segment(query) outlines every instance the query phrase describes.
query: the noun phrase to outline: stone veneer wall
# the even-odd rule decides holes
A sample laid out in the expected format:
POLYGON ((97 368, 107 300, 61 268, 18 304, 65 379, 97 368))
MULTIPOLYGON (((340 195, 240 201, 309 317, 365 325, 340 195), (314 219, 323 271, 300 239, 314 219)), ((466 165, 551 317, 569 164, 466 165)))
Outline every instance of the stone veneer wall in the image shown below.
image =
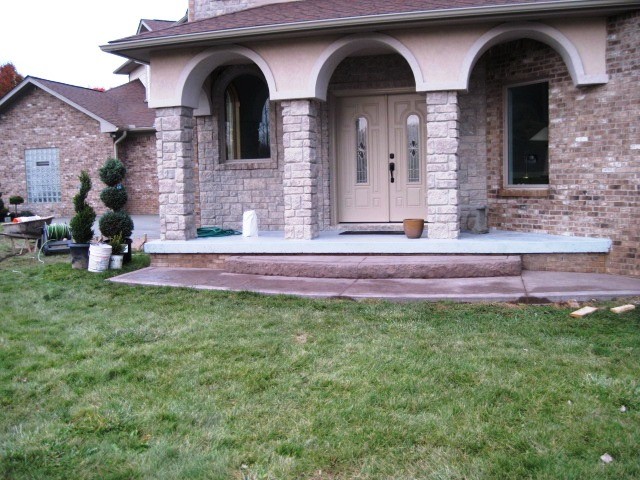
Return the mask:
POLYGON ((54 203, 23 204, 18 209, 29 210, 39 215, 70 216, 74 214, 72 197, 78 192, 79 184, 78 176, 81 170, 87 170, 92 179, 93 187, 89 194, 88 200, 98 213, 103 213, 105 208, 99 197, 102 185, 99 179, 98 170, 107 158, 113 155, 113 143, 109 135, 100 131, 98 122, 37 87, 28 87, 27 91, 0 113, 0 187, 6 207, 9 208, 9 196, 19 195, 28 201, 24 149, 41 148, 59 148, 59 153, 62 201, 54 203))
POLYGON ((639 46, 640 14, 636 12, 610 18, 608 22, 607 67, 610 80, 606 85, 576 88, 572 83, 567 69, 560 56, 548 46, 529 40, 524 40, 495 47, 485 54, 487 101, 489 225, 502 229, 583 236, 607 237, 613 239, 613 249, 607 261, 607 271, 611 273, 640 276, 640 146, 638 115, 640 108, 640 54, 639 46), (549 193, 533 197, 503 190, 503 89, 508 83, 536 80, 549 80, 549 112, 550 118, 549 141, 549 193))
MULTIPOLYGON (((128 200, 126 206, 127 211, 131 214, 140 215, 157 215, 159 211, 158 198, 158 183, 156 153, 156 141, 155 132, 146 132, 142 133, 129 133, 127 137, 118 147, 118 156, 128 170, 125 179, 125 185, 128 195, 128 200)), ((98 180, 97 187, 103 188, 104 184, 98 180)))
POLYGON ((272 101, 270 115, 271 129, 270 137, 272 144, 272 159, 267 161, 249 162, 237 161, 221 162, 220 153, 218 146, 218 122, 219 108, 214 104, 214 114, 210 116, 196 117, 196 130, 199 178, 199 196, 200 224, 204 226, 219 226, 225 228, 241 229, 243 213, 248 210, 255 210, 258 217, 260 230, 284 230, 283 174, 282 127, 281 105, 272 101))
POLYGON ((487 189, 487 144, 485 66, 483 62, 479 62, 472 73, 469 91, 458 95, 460 111, 459 164, 458 176, 460 189, 459 195, 460 223, 461 230, 470 230, 474 226, 476 209, 488 206, 487 189))
POLYGON ((189 9, 188 20, 193 21, 231 13, 238 11, 261 6, 276 3, 283 3, 297 0, 189 0, 189 9))

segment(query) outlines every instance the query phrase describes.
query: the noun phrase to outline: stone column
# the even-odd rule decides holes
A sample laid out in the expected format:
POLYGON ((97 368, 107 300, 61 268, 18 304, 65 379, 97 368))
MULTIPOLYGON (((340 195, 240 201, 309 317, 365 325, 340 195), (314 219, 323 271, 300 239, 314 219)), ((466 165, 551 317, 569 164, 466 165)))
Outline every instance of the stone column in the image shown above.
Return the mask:
POLYGON ((457 91, 431 92, 426 95, 427 107, 427 211, 428 231, 428 239, 457 239, 460 233, 459 210, 459 183, 458 179, 459 161, 458 155, 459 139, 459 126, 460 112, 457 91))
POLYGON ((161 240, 188 240, 196 237, 195 214, 195 190, 193 153, 193 109, 186 107, 157 108, 155 125, 156 131, 157 162, 159 185, 159 207, 161 240))
POLYGON ((315 101, 305 100, 282 101, 284 164, 283 182, 285 214, 285 239, 311 239, 317 237, 319 232, 318 217, 318 168, 319 156, 318 147, 320 131, 318 114, 319 110, 318 105, 315 101))

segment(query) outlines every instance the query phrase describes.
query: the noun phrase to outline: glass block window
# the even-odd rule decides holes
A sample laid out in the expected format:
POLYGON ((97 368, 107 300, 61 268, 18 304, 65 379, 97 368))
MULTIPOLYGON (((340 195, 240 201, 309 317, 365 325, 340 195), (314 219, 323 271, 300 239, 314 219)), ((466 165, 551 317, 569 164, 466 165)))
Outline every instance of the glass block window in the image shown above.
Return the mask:
POLYGON ((356 183, 362 184, 363 183, 367 183, 368 179, 367 150, 367 132, 368 124, 366 118, 362 117, 356 118, 356 183))
POLYGON ((407 118, 408 165, 408 176, 407 181, 410 183, 420 182, 420 178, 421 174, 420 169, 420 118, 414 114, 407 118))
POLYGON ((28 203, 49 203, 61 201, 61 189, 58 148, 45 148, 43 149, 29 149, 25 150, 25 157, 27 180, 28 203))

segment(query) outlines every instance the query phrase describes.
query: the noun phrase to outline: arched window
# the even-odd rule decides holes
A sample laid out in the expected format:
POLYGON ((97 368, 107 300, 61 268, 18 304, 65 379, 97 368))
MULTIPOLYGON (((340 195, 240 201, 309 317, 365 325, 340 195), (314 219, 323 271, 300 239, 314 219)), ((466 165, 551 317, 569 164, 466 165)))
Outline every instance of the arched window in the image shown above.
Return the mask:
POLYGON ((260 78, 251 74, 243 74, 236 77, 227 85, 224 95, 224 126, 225 130, 224 135, 226 146, 226 160, 241 160, 270 158, 271 154, 270 144, 269 105, 269 94, 267 84, 260 78))

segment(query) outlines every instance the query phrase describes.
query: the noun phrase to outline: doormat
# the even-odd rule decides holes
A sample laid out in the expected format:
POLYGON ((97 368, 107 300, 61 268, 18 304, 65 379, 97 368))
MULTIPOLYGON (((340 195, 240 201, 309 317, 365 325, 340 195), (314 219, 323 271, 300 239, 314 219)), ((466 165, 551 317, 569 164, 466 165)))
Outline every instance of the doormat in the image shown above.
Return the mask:
POLYGON ((346 232, 342 232, 338 235, 404 235, 404 231, 344 231, 346 232))

